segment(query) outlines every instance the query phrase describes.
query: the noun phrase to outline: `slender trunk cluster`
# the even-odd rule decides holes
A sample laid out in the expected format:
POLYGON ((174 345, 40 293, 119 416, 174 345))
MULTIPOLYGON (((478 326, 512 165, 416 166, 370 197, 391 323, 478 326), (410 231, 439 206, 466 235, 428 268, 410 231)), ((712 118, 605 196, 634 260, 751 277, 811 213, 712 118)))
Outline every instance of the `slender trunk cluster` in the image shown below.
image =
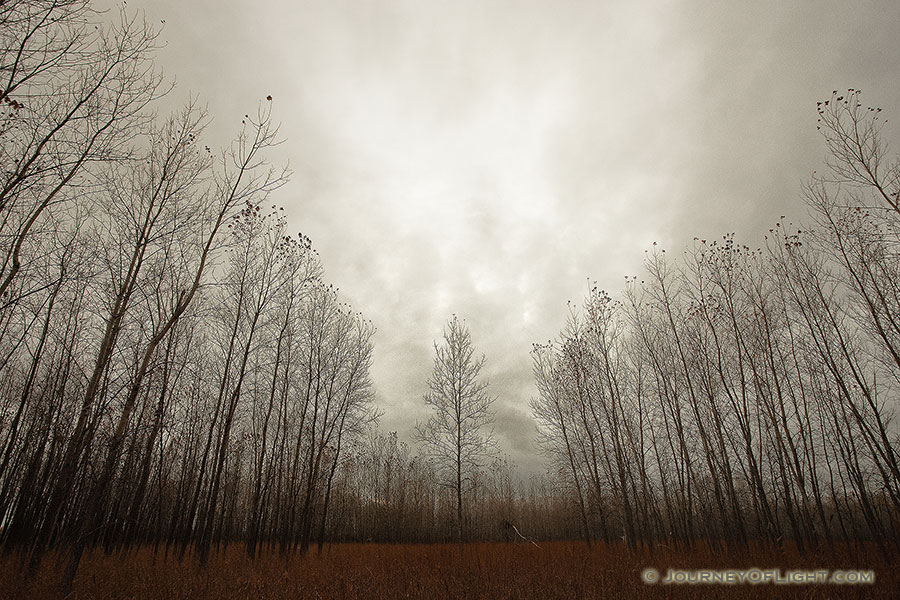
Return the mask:
POLYGON ((193 102, 166 120, 154 115, 154 102, 165 90, 152 63, 156 32, 123 12, 118 25, 108 25, 82 0, 0 3, 0 320, 0 544, 36 570, 49 550, 64 554, 63 592, 69 587, 85 549, 100 546, 109 552, 148 542, 183 555, 190 549, 204 562, 212 549, 240 539, 252 556, 260 543, 306 548, 317 529, 324 536, 335 469, 348 440, 370 418, 372 325, 339 301, 335 290, 323 283, 320 262, 307 237, 289 237, 281 210, 262 211, 270 193, 284 183, 288 172, 268 167, 262 154, 278 140, 267 106, 245 121, 235 142, 218 156, 200 142, 209 119, 193 102))
POLYGON ((643 280, 632 279, 619 302, 594 287, 581 310, 573 310, 558 342, 535 347, 533 357, 540 396, 534 403, 546 450, 557 460, 577 497, 586 538, 624 538, 630 545, 663 542, 691 547, 699 538, 738 548, 752 540, 775 544, 790 540, 799 548, 871 540, 886 553, 896 550, 900 524, 897 412, 900 376, 898 313, 898 166, 886 167, 874 109, 863 110, 853 90, 820 105, 820 116, 833 157, 832 177, 813 180, 807 198, 819 225, 811 234, 781 222, 769 231, 765 248, 754 251, 726 236, 717 241, 698 240, 677 265, 658 250, 648 256, 643 280))

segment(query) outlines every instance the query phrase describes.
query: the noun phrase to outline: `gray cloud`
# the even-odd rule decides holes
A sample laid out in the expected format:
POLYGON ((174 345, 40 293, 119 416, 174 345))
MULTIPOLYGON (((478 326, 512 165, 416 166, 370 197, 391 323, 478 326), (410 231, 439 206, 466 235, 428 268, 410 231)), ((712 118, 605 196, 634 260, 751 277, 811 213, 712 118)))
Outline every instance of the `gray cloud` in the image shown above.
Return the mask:
POLYGON ((799 185, 821 162, 825 152, 815 132, 814 102, 836 88, 862 88, 868 101, 890 107, 898 95, 900 3, 892 2, 659 2, 631 3, 512 1, 262 1, 255 4, 202 1, 183 3, 166 0, 145 4, 150 17, 167 19, 161 65, 181 83, 174 100, 199 92, 217 121, 211 137, 227 141, 240 117, 270 93, 286 140, 275 159, 289 158, 296 175, 276 199, 320 250, 329 277, 378 327, 374 375, 385 428, 406 437, 415 420, 426 415, 421 399, 433 359, 433 343, 452 312, 467 320, 497 395, 497 435, 526 472, 542 468, 532 446, 534 428, 527 402, 534 395, 529 354, 532 342, 553 338, 565 319, 566 300, 581 301, 589 278, 615 293, 625 274, 638 273, 644 250, 655 240, 677 251, 695 235, 710 237, 733 231, 752 240, 782 213, 800 219, 799 185))

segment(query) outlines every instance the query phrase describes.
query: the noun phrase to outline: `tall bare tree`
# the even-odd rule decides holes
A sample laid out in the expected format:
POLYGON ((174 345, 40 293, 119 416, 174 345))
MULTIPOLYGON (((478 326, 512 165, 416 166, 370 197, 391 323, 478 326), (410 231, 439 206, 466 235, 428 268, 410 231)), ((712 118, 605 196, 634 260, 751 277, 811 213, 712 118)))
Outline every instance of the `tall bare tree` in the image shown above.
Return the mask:
POLYGON ((438 484, 454 490, 456 503, 456 538, 461 543, 463 539, 464 495, 474 487, 478 475, 498 452, 492 429, 486 429, 495 421, 491 405, 495 399, 487 393, 488 382, 480 377, 486 357, 476 358, 474 346, 468 328, 454 315, 444 329, 443 344, 434 343, 435 355, 433 372, 427 383, 429 390, 424 396, 425 402, 435 413, 423 423, 417 423, 414 437, 421 445, 423 452, 434 465, 438 484))

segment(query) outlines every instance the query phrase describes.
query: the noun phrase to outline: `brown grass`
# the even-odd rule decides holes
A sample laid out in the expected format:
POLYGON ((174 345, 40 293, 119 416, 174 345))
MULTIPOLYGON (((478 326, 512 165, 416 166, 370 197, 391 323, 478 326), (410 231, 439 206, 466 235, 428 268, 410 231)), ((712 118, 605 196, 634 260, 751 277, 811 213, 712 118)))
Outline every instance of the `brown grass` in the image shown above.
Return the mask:
MULTIPOLYGON (((506 599, 523 598, 822 598, 900 598, 900 575, 895 565, 873 558, 853 559, 822 555, 798 556, 796 552, 760 551, 735 556, 702 548, 688 553, 659 549, 652 554, 629 555, 622 547, 587 547, 576 543, 543 543, 537 548, 528 544, 407 545, 342 544, 328 547, 322 555, 296 556, 284 559, 272 554, 250 561, 238 546, 212 557, 206 569, 187 561, 181 564, 171 558, 154 557, 148 548, 123 556, 107 556, 98 551, 84 556, 71 599, 143 599, 210 598, 224 599, 407 598, 439 599, 448 598, 506 599), (639 576, 645 567, 688 569, 707 568, 874 569, 876 584, 847 586, 829 585, 645 585, 639 576)), ((33 581, 25 581, 16 558, 10 557, 0 561, 0 596, 7 598, 53 598, 58 571, 51 557, 33 581)))

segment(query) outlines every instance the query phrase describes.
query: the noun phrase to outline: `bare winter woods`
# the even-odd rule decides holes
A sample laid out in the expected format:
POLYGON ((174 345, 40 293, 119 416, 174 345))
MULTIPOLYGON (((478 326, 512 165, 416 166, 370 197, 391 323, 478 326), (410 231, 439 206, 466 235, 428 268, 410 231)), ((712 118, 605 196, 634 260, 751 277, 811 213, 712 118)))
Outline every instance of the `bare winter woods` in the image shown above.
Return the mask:
POLYGON ((372 418, 370 380, 372 325, 338 300, 336 291, 326 284, 310 240, 292 233, 268 195, 282 184, 287 173, 269 167, 263 154, 277 139, 266 107, 245 120, 232 145, 219 154, 201 143, 207 116, 194 104, 164 119, 151 112, 165 87, 151 60, 156 34, 139 20, 124 14, 116 26, 105 26, 85 2, 8 2, 0 6, 3 36, 2 189, 0 193, 2 248, 0 335, 2 382, 2 447, 0 453, 0 519, 4 549, 26 553, 33 570, 49 548, 67 548, 72 576, 85 547, 102 544, 108 551, 150 540, 182 555, 189 547, 204 561, 212 544, 241 539, 252 556, 261 538, 287 551, 322 536, 335 471, 350 436, 372 418))
POLYGON ((371 380, 374 325, 343 302, 327 280, 311 241, 289 225, 273 195, 290 174, 269 162, 278 139, 268 100, 244 120, 231 145, 220 151, 203 142, 210 117, 194 102, 166 117, 159 109, 169 87, 153 61, 157 33, 127 12, 111 24, 84 0, 18 0, 0 5, 0 545, 34 573, 49 553, 64 557, 63 587, 71 585, 85 551, 125 552, 141 546, 178 560, 193 556, 201 565, 232 544, 253 558, 263 552, 302 553, 331 541, 406 542, 548 540, 624 541, 631 549, 711 543, 736 548, 765 544, 815 548, 873 543, 886 557, 900 550, 900 460, 895 416, 900 385, 900 166, 880 138, 880 109, 865 107, 858 91, 836 94, 819 105, 819 124, 832 161, 805 189, 811 223, 775 225, 762 248, 748 248, 731 236, 698 241, 677 259, 656 248, 616 299, 595 287, 580 306, 572 305, 559 339, 532 348, 538 396, 531 401, 541 443, 554 468, 525 482, 495 449, 490 394, 471 335, 455 317, 448 324, 423 401, 435 414, 415 430, 416 448, 378 430, 371 380))
MULTIPOLYGON (((124 13, 112 27, 85 2, 35 1, 0 4, 2 23, 2 154, 0 299, 0 539, 6 552, 18 553, 33 571, 49 550, 65 553, 70 582, 86 549, 100 546, 109 553, 145 544, 182 559, 188 552, 205 562, 211 550, 240 542, 252 558, 264 547, 288 553, 330 540, 437 540, 458 529, 461 506, 432 483, 436 464, 417 458, 396 437, 376 433, 370 376, 373 325, 338 299, 337 290, 327 284, 311 240, 295 233, 269 196, 285 182, 287 172, 269 166, 266 152, 278 141, 266 100, 257 115, 245 117, 233 143, 221 153, 203 144, 208 116, 194 103, 165 118, 154 113, 167 89, 152 60, 157 36, 143 21, 124 13)), ((484 495, 490 477, 508 504, 512 499, 509 465, 489 472, 467 472, 466 491, 484 495)))
POLYGON ((631 546, 658 543, 692 546, 700 539, 740 548, 752 540, 780 544, 790 540, 800 548, 873 540, 884 554, 897 551, 900 538, 900 479, 896 415, 900 378, 900 280, 898 248, 900 229, 900 165, 879 137, 881 109, 864 106, 858 91, 850 90, 818 104, 819 124, 832 159, 825 171, 813 177, 804 194, 813 222, 805 227, 779 221, 765 238, 765 247, 753 249, 727 235, 718 240, 698 240, 676 260, 656 248, 648 253, 643 274, 629 279, 618 300, 594 287, 580 308, 571 305, 567 325, 555 342, 533 347, 534 369, 541 396, 533 403, 545 448, 552 453, 576 499, 585 540, 622 538, 631 546))

